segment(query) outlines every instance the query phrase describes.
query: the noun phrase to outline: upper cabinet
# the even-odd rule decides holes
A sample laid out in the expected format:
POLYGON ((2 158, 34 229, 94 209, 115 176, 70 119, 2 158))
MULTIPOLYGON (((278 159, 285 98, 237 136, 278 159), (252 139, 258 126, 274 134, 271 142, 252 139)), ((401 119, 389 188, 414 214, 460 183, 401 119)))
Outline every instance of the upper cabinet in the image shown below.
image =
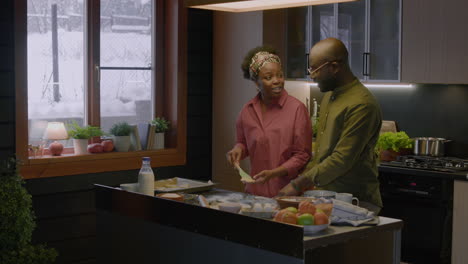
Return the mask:
POLYGON ((402 73, 401 78, 404 82, 427 83, 460 84, 468 84, 468 32, 466 18, 466 10, 468 10, 468 0, 412 0, 403 2, 402 55, 402 73))
POLYGON ((344 3, 285 9, 283 15, 278 16, 278 12, 264 11, 264 28, 273 27, 277 29, 276 31, 269 31, 273 36, 264 31, 264 43, 272 45, 280 49, 285 61, 285 69, 287 78, 299 79, 306 78, 308 62, 307 55, 311 47, 320 40, 330 37, 341 39, 348 48, 350 65, 355 75, 363 81, 398 81, 400 69, 400 0, 363 0, 361 1, 344 3), (285 22, 286 26, 282 32, 281 22, 285 22), (286 43, 281 43, 281 40, 286 40, 286 43))
POLYGON ((363 0, 355 2, 284 9, 274 12, 264 10, 264 29, 271 28, 263 31, 264 43, 277 47, 284 61, 284 66, 287 78, 306 79, 307 55, 311 46, 320 40, 329 37, 337 37, 345 43, 350 52, 350 64, 355 75, 365 81, 396 81, 416 83, 468 84, 468 33, 465 13, 468 8, 468 0, 363 0))

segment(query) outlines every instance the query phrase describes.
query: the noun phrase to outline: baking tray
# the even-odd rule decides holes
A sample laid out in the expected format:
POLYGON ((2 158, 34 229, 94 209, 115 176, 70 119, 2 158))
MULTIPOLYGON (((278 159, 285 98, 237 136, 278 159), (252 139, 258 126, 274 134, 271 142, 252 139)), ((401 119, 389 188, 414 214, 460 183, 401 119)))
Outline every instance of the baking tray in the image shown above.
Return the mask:
POLYGON ((169 179, 156 181, 155 184, 155 193, 181 192, 190 193, 197 192, 206 191, 211 189, 217 184, 210 181, 206 182, 189 179, 177 177, 169 179), (162 183, 163 182, 169 182, 171 186, 162 188, 158 187, 158 183, 162 183), (174 184, 170 181, 174 181, 175 178, 176 183, 174 184))

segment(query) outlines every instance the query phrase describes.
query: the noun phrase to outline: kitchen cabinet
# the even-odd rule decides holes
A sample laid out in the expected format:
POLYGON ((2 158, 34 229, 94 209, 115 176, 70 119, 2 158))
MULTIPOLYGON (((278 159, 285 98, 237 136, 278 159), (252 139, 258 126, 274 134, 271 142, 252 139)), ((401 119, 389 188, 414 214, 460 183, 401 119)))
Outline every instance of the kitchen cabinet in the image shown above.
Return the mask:
POLYGON ((340 38, 348 48, 350 65, 355 75, 363 81, 398 81, 400 76, 400 0, 364 0, 362 1, 284 9, 284 15, 278 17, 278 11, 264 11, 264 28, 274 27, 278 31, 264 30, 264 43, 283 49, 280 53, 283 57, 285 70, 287 78, 298 79, 306 78, 308 62, 307 54, 312 46, 320 40, 330 37, 340 38), (287 24, 282 32, 281 23, 287 24), (286 39, 286 43, 281 42, 286 39))
POLYGON ((468 84, 468 31, 466 27, 466 11, 468 8, 468 1, 464 0, 412 0, 410 1, 403 1, 402 34, 402 73, 401 78, 404 82, 427 83, 464 84, 468 84))

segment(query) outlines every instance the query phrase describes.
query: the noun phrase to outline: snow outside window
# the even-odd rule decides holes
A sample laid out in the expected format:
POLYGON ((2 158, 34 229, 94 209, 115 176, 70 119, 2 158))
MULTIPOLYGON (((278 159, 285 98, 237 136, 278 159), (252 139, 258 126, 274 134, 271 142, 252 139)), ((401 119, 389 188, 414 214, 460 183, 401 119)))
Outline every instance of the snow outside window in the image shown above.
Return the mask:
POLYGON ((72 120, 83 122, 85 110, 84 99, 84 44, 83 19, 84 15, 83 1, 75 0, 54 1, 34 0, 27 0, 27 6, 28 74, 28 106, 29 144, 42 144, 44 132, 48 121, 70 122, 72 120))
MULTIPOLYGON (((88 86, 85 82, 86 42, 86 0, 27 0, 28 80, 28 109, 29 145, 45 144, 43 137, 47 122, 58 121, 69 123, 76 120, 82 126, 86 121, 86 90, 88 86)), ((151 57, 152 59, 152 0, 102 0, 100 4, 100 83, 100 107, 101 127, 106 133, 113 123, 125 121, 130 123, 147 122, 152 118, 153 108, 153 87, 151 57)), ((72 146, 71 139, 70 142, 64 141, 65 146, 72 146)))
POLYGON ((152 4, 150 0, 143 1, 101 0, 100 50, 101 76, 100 84, 101 98, 101 128, 107 132, 114 123, 125 121, 131 124, 135 124, 143 122, 149 122, 152 118, 153 107, 152 98, 152 67, 151 63, 152 57, 152 17, 152 4))

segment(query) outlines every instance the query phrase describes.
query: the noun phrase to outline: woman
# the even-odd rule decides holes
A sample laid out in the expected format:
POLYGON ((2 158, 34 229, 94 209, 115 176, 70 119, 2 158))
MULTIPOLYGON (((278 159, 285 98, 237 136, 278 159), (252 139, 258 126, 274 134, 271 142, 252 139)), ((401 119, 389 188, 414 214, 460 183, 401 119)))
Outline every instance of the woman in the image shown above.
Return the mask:
POLYGON ((244 78, 252 80, 257 86, 258 94, 243 107, 236 122, 236 145, 227 154, 227 159, 233 166, 238 165, 241 160, 249 155, 251 163, 251 174, 256 182, 246 184, 245 191, 252 194, 268 197, 276 196, 280 190, 299 174, 311 156, 312 129, 307 109, 300 101, 289 95, 284 89, 284 78, 280 59, 272 49, 267 47, 258 47, 248 52, 242 64, 244 78))

